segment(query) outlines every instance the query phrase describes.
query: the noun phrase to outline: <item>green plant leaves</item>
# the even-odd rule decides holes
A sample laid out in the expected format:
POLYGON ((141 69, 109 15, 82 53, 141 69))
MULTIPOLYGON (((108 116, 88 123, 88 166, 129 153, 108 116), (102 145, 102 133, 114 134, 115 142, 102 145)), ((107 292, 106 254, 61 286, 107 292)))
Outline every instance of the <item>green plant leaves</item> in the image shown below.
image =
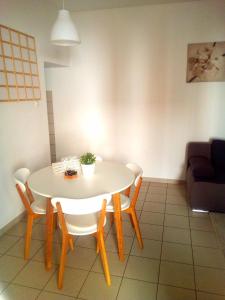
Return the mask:
POLYGON ((80 163, 83 164, 87 165, 95 163, 96 159, 95 155, 92 153, 88 152, 84 154, 80 157, 80 163))

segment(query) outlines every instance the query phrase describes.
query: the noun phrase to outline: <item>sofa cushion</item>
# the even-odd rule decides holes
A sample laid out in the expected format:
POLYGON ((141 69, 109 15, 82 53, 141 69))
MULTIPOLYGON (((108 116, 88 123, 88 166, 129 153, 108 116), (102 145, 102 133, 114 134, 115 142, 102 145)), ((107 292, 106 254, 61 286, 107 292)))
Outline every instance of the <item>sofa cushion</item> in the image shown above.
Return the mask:
POLYGON ((208 158, 201 156, 194 156, 189 159, 189 163, 194 177, 199 180, 212 179, 214 178, 215 174, 215 172, 211 162, 208 158))
POLYGON ((221 174, 221 171, 225 171, 225 140, 214 140, 212 141, 211 150, 211 154, 212 162, 216 170, 217 169, 221 174))
POLYGON ((220 184, 224 184, 225 182, 225 171, 223 170, 217 169, 216 171, 215 178, 214 182, 220 184))

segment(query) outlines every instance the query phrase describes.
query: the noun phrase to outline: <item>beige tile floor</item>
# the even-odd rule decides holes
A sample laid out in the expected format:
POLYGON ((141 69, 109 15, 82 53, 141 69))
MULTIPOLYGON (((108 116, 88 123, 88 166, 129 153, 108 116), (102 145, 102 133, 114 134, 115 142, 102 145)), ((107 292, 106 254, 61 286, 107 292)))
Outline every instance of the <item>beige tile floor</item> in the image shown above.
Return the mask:
POLYGON ((137 214, 140 220, 140 225, 144 242, 144 250, 139 249, 128 215, 123 215, 123 225, 125 245, 125 260, 122 264, 118 259, 114 227, 107 223, 105 230, 105 236, 112 281, 111 287, 107 287, 104 277, 100 260, 95 251, 96 244, 93 237, 76 238, 75 243, 75 251, 68 253, 65 272, 64 287, 61 291, 57 289, 57 272, 60 250, 60 234, 56 233, 54 241, 54 266, 51 271, 47 272, 44 266, 44 220, 37 221, 33 228, 31 255, 29 262, 23 260, 24 235, 26 228, 26 220, 22 221, 0 238, 0 300, 70 300, 74 299, 105 300, 115 299, 124 300, 225 300, 225 258, 213 226, 209 215, 191 212, 186 201, 184 186, 154 183, 143 182, 140 195, 137 205, 137 214))

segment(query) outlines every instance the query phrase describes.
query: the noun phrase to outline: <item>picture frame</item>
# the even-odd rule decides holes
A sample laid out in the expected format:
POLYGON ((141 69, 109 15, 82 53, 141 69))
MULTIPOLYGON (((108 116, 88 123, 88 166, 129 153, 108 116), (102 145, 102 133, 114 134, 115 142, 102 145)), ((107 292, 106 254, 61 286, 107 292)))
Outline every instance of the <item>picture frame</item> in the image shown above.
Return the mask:
POLYGON ((0 24, 0 102, 34 101, 41 100, 40 84, 36 51, 35 38, 32 36, 0 24))
POLYGON ((207 43, 200 43, 188 44, 187 55, 187 72, 186 81, 187 83, 200 82, 216 82, 225 81, 225 42, 209 42, 207 43))

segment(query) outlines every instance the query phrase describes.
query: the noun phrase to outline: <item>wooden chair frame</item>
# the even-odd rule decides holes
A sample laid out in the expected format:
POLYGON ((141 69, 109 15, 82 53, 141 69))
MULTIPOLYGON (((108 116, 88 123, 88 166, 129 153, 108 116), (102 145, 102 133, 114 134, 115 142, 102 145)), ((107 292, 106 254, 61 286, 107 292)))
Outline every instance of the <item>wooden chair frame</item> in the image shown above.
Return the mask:
MULTIPOLYGON (((67 252, 68 246, 69 244, 72 251, 74 249, 72 235, 69 234, 68 231, 66 224, 64 215, 60 202, 56 203, 58 217, 60 226, 62 231, 62 247, 60 259, 60 265, 58 275, 58 287, 60 290, 63 286, 63 280, 65 265, 66 254, 67 252)), ((100 254, 106 279, 107 284, 110 286, 111 284, 111 280, 110 276, 108 263, 105 246, 104 239, 104 225, 106 214, 106 200, 103 200, 102 207, 102 208, 99 219, 97 229, 97 233, 96 231, 95 236, 97 240, 97 253, 100 252, 100 254)))
MULTIPOLYGON (((140 176, 136 187, 135 188, 134 194, 131 200, 130 207, 125 210, 122 211, 123 212, 128 213, 130 218, 131 223, 134 228, 138 241, 140 248, 143 248, 143 242, 141 233, 138 220, 136 213, 135 207, 138 199, 138 197, 142 182, 142 177, 140 176)), ((130 195, 131 187, 129 187, 124 191, 124 195, 127 197, 131 196, 130 195)), ((113 223, 115 219, 115 211, 112 213, 110 213, 110 217, 111 223, 113 223)), ((121 211, 121 208, 119 208, 120 210, 121 211)))
MULTIPOLYGON (((123 211, 129 214, 131 223, 135 230, 136 235, 139 243, 140 247, 143 248, 143 242, 139 225, 138 219, 136 213, 135 207, 138 199, 138 197, 142 182, 142 177, 140 177, 138 181, 138 183, 135 189, 133 197, 132 196, 130 207, 123 211)), ((129 193, 130 195, 130 190, 129 193)))
MULTIPOLYGON (((18 192, 24 206, 26 210, 27 214, 27 224, 25 240, 24 259, 29 259, 30 251, 30 246, 32 233, 32 229, 34 220, 39 218, 43 215, 34 213, 30 205, 34 200, 33 196, 29 188, 28 188, 27 192, 28 196, 28 200, 27 198, 23 192, 19 184, 16 184, 16 188, 18 192)), ((26 182, 25 186, 28 187, 27 183, 26 182)))

